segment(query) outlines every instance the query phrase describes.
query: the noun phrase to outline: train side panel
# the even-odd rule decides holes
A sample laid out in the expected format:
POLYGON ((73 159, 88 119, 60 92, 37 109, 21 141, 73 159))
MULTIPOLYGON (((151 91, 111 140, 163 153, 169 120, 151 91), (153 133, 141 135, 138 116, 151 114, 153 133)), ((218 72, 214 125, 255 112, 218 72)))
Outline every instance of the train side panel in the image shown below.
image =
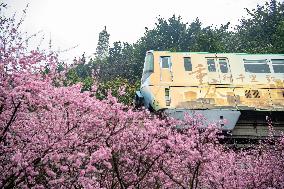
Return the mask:
MULTIPOLYGON (((183 117, 185 112, 192 114, 195 112, 203 113, 209 121, 215 120, 221 123, 225 119, 230 121, 222 125, 224 130, 233 130, 234 135, 252 135, 262 135, 266 132, 263 125, 267 124, 264 115, 273 113, 276 117, 284 117, 284 55, 257 55, 229 53, 228 54, 204 53, 189 53, 191 52, 178 53, 166 51, 150 51, 153 58, 153 71, 145 77, 141 80, 141 93, 144 98, 143 102, 146 107, 156 111, 162 110, 172 116, 180 118, 183 117), (259 131, 255 128, 262 123, 259 131)), ((280 130, 284 128, 284 120, 277 118, 280 130)))

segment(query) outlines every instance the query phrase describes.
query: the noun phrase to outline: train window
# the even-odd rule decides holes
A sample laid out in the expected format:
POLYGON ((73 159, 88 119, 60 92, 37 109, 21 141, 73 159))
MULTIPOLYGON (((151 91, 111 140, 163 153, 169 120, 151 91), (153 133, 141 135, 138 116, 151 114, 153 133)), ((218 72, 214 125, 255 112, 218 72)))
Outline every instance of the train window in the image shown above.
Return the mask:
POLYGON ((170 57, 168 56, 162 56, 161 59, 161 67, 164 68, 170 68, 171 62, 170 61, 170 57))
POLYGON ((271 73, 270 70, 268 63, 267 65, 267 61, 266 59, 252 60, 243 59, 244 63, 245 71, 251 73, 271 73))
POLYGON ((228 73, 228 66, 227 59, 219 59, 220 71, 223 73, 228 73))
POLYGON ((152 53, 151 53, 147 54, 147 55, 145 59, 145 67, 144 71, 145 73, 150 72, 154 72, 154 57, 152 53))
POLYGON ((207 59, 208 71, 211 72, 216 72, 216 67, 214 59, 207 59))
POLYGON ((273 59, 271 60, 274 71, 274 73, 284 73, 284 59, 273 59))
POLYGON ((184 57, 184 65, 185 71, 192 71, 192 69, 191 58, 189 57, 184 57))
POLYGON ((145 58, 144 68, 141 81, 143 84, 149 76, 154 72, 154 55, 152 53, 148 53, 145 58))

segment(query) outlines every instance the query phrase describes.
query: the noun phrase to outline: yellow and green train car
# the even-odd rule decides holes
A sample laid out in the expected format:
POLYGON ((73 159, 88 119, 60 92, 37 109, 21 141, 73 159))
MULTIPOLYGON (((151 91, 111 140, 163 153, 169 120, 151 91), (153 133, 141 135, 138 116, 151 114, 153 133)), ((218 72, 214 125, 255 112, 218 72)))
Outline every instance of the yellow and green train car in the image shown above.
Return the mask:
POLYGON ((162 111, 170 116, 182 119, 186 113, 193 115, 197 113, 203 114, 207 122, 216 122, 220 123, 223 130, 231 134, 232 136, 242 138, 267 136, 268 132, 267 122, 267 118, 272 119, 272 123, 276 132, 276 134, 284 130, 284 54, 256 54, 234 53, 219 53, 187 52, 149 51, 146 54, 141 82, 141 88, 136 94, 136 102, 142 104, 147 108, 157 111, 162 111))

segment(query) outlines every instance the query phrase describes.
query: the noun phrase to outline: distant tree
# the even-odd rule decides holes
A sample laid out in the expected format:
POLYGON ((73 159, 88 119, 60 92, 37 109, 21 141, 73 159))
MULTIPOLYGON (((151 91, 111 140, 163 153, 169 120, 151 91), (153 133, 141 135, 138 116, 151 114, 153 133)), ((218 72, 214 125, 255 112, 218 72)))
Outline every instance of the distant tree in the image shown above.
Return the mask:
POLYGON ((227 44, 227 38, 232 34, 228 31, 229 23, 220 26, 222 27, 214 27, 210 26, 203 28, 202 24, 198 18, 190 24, 183 22, 181 17, 173 15, 172 17, 167 20, 163 18, 159 18, 155 28, 151 30, 146 29, 145 35, 138 41, 139 45, 143 48, 148 50, 153 49, 153 50, 186 51, 203 51, 218 52, 222 52, 226 51, 227 44))
POLYGON ((100 60, 102 60, 108 57, 109 45, 109 39, 110 35, 107 31, 105 25, 104 30, 102 30, 99 34, 99 38, 96 50, 96 58, 100 60))
POLYGON ((240 24, 236 28, 236 33, 237 31, 235 42, 236 50, 238 51, 256 53, 284 53, 283 42, 278 40, 283 39, 284 31, 283 27, 284 17, 284 2, 278 2, 275 0, 271 0, 266 2, 264 6, 258 5, 256 9, 251 9, 253 10, 246 9, 248 14, 249 18, 242 18, 240 24))
POLYGON ((114 47, 110 48, 109 55, 109 60, 108 58, 109 65, 113 69, 109 70, 113 73, 114 78, 121 77, 128 79, 130 81, 137 79, 135 73, 134 69, 137 64, 134 60, 133 53, 133 47, 131 44, 124 42, 114 42, 113 46, 114 47))
POLYGON ((192 42, 191 42, 189 47, 190 51, 214 52, 229 52, 229 48, 228 50, 230 40, 229 40, 232 34, 228 31, 228 28, 230 23, 225 24, 227 25, 222 25, 218 28, 219 27, 212 27, 198 28, 192 31, 191 36, 192 42))
POLYGON ((185 50, 179 45, 182 44, 186 35, 187 23, 183 23, 181 18, 182 17, 173 15, 172 17, 167 20, 163 18, 158 18, 157 21, 155 28, 150 30, 147 28, 144 35, 139 41, 140 45, 143 46, 149 50, 165 50, 180 51, 185 50))
POLYGON ((275 43, 274 46, 275 44, 274 48, 275 46, 275 51, 279 53, 284 53, 284 42, 283 44, 284 40, 284 20, 282 20, 277 27, 276 32, 274 36, 275 43))

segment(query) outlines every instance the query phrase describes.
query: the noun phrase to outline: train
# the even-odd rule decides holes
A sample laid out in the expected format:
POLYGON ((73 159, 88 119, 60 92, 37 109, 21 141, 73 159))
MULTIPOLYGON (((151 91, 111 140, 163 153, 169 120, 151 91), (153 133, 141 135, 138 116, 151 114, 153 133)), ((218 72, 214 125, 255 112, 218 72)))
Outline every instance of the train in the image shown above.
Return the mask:
POLYGON ((240 138, 258 138, 267 137, 270 132, 269 125, 273 127, 274 136, 280 136, 284 129, 284 54, 263 54, 229 53, 189 52, 156 51, 151 50, 146 52, 141 82, 140 90, 136 91, 135 102, 136 106, 144 106, 154 112, 162 112, 167 115, 179 119, 183 119, 186 114, 193 116, 197 114, 202 114, 206 123, 218 123, 220 127, 227 137, 240 138))

